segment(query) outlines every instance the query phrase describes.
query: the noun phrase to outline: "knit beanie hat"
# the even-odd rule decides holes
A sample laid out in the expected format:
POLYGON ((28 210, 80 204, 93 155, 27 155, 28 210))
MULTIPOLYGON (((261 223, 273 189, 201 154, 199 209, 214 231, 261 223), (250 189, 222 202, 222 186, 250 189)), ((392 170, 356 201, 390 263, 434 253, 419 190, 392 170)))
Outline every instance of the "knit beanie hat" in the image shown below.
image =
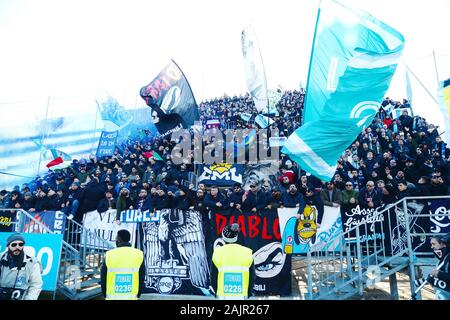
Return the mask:
POLYGON ((10 235, 7 239, 7 247, 11 242, 16 241, 21 241, 25 243, 25 240, 23 236, 19 233, 17 233, 10 235))
POLYGON ((232 223, 234 224, 228 225, 223 229, 222 234, 223 240, 227 243, 233 243, 237 241, 239 229, 239 225, 236 223, 232 223))

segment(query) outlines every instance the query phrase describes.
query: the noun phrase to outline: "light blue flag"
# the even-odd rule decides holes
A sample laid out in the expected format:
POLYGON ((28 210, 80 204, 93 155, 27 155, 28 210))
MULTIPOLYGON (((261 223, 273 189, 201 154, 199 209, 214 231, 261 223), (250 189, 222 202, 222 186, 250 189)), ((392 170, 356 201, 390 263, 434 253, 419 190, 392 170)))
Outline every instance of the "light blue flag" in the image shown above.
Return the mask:
POLYGON ((335 173, 336 161, 364 128, 370 124, 377 111, 394 74, 404 45, 404 39, 402 35, 390 27, 366 13, 357 9, 349 8, 335 1, 323 0, 323 5, 319 10, 315 38, 312 50, 304 113, 304 124, 290 136, 282 151, 287 154, 306 171, 325 181, 330 181, 335 173))
POLYGON ((262 128, 266 128, 270 125, 274 123, 275 121, 268 117, 261 114, 258 114, 255 118, 255 123, 257 124, 262 128))
POLYGON ((247 122, 251 119, 252 115, 253 114, 247 113, 242 113, 241 115, 241 119, 242 119, 247 122))

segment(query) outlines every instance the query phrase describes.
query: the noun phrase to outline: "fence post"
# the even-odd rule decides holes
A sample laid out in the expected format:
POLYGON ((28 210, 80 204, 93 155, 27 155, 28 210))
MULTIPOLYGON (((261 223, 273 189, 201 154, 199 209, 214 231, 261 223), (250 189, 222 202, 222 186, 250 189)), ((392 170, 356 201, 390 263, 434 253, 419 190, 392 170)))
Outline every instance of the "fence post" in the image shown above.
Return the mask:
POLYGON ((312 271, 312 265, 311 253, 309 249, 307 253, 308 263, 308 291, 309 299, 312 300, 313 300, 312 286, 312 276, 313 278, 312 271))
POLYGON ((358 283, 359 293, 362 297, 363 294, 362 271, 362 262, 361 264, 362 258, 361 249, 360 238, 360 234, 359 227, 357 227, 356 230, 356 237, 357 255, 358 275, 358 283))
POLYGON ((407 240, 409 263, 409 277, 411 293, 415 291, 415 281, 414 262, 414 253, 413 251, 411 238, 410 231, 410 221, 407 206, 407 201, 405 197, 403 200, 403 208, 405 223, 405 225, 407 240))

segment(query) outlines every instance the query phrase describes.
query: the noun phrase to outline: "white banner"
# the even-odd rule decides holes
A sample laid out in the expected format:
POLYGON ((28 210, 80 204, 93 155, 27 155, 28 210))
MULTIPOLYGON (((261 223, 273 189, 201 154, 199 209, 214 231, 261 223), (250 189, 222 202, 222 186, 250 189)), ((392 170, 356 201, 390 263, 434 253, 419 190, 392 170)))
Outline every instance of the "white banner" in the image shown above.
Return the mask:
POLYGON ((279 208, 278 211, 280 226, 280 231, 282 235, 282 240, 283 252, 290 254, 305 253, 310 250, 310 247, 319 243, 324 245, 322 251, 329 250, 327 251, 339 250, 339 241, 333 241, 325 247, 326 243, 331 239, 342 233, 342 220, 340 214, 340 207, 334 207, 324 206, 324 214, 320 226, 317 225, 317 218, 318 216, 316 207, 307 205, 298 220, 296 216, 299 208, 279 208))
POLYGON ((285 143, 287 139, 287 137, 270 137, 269 140, 269 146, 272 147, 280 147, 284 146, 285 143))
MULTIPOLYGON (((125 229, 129 231, 131 235, 130 243, 134 246, 135 241, 135 237, 136 223, 122 223, 118 224, 115 222, 116 216, 116 209, 112 209, 102 213, 96 211, 87 212, 84 216, 83 223, 84 227, 95 233, 99 237, 104 240, 108 242, 115 248, 116 246, 115 239, 116 241, 117 232, 122 229, 125 229)), ((98 244, 94 241, 88 241, 88 246, 92 248, 97 248, 98 244)))

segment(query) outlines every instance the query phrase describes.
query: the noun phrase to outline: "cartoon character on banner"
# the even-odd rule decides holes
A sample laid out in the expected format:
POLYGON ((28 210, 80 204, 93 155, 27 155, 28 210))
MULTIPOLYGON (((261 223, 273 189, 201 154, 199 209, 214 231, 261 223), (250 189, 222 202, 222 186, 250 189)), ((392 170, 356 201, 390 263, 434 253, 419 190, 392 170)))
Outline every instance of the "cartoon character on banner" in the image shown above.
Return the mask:
POLYGON ((286 239, 284 250, 285 253, 290 254, 294 253, 294 246, 301 246, 306 249, 315 243, 317 230, 317 222, 316 224, 317 213, 316 208, 312 206, 306 205, 302 213, 299 218, 293 217, 289 219, 286 225, 284 234, 286 239))
POLYGON ((178 290, 182 285, 184 281, 189 281, 193 286, 198 288, 206 295, 210 295, 209 276, 209 271, 205 248, 205 242, 202 230, 201 216, 198 211, 190 210, 178 210, 164 209, 160 211, 160 222, 148 222, 143 225, 144 231, 144 253, 147 272, 146 273, 145 284, 147 288, 155 289, 162 294, 172 294, 178 290))
POLYGON ((262 278, 272 278, 278 275, 282 270, 284 266, 286 259, 286 254, 283 253, 282 246, 281 242, 272 242, 262 247, 253 254, 254 259, 255 271, 256 276, 262 278))

